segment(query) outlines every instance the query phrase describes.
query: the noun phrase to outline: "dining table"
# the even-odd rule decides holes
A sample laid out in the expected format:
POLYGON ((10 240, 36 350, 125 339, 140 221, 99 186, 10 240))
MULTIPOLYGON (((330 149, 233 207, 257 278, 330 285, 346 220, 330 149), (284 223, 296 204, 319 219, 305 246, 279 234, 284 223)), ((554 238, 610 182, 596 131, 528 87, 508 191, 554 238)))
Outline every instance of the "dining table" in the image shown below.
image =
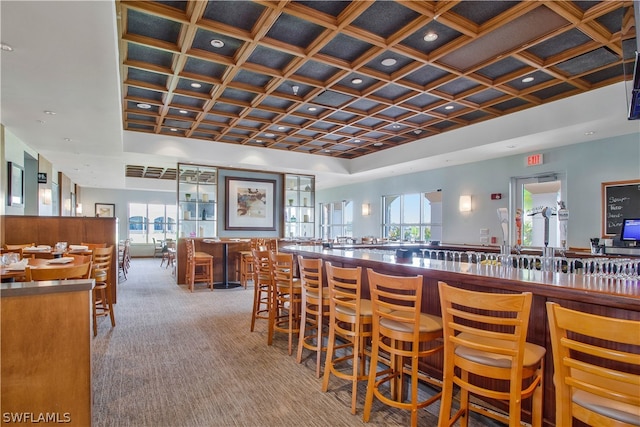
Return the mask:
POLYGON ((50 259, 62 256, 65 254, 88 255, 92 255, 92 250, 85 246, 76 246, 72 245, 64 251, 59 251, 54 248, 47 246, 32 247, 22 248, 22 256, 25 258, 35 258, 50 259))
POLYGON ((23 281, 26 279, 26 266, 28 266, 32 269, 41 269, 67 267, 72 267, 83 264, 87 262, 85 259, 68 256, 63 256, 59 258, 44 259, 46 258, 23 258, 28 260, 26 265, 17 264, 0 267, 0 275, 2 282, 23 281))

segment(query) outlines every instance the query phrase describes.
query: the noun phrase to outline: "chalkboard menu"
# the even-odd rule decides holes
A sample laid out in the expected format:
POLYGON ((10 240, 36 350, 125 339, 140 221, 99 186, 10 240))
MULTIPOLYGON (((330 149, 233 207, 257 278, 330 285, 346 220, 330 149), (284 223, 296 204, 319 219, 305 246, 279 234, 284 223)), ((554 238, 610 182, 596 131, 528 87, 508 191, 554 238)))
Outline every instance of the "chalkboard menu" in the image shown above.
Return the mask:
POLYGON ((636 180, 607 182, 602 182, 602 202, 603 214, 602 235, 611 237, 619 235, 624 218, 640 218, 640 179, 636 180))

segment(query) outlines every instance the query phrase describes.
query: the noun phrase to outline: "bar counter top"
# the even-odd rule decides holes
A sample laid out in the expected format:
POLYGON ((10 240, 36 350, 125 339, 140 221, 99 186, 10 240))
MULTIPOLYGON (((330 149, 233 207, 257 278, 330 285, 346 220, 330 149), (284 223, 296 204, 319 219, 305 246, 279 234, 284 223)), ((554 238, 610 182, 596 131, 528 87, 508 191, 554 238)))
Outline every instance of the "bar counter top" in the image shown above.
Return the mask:
POLYGON ((397 258, 394 252, 375 249, 370 250, 361 248, 328 249, 317 246, 285 246, 281 250, 311 257, 320 257, 327 260, 377 269, 382 264, 388 269, 407 274, 423 275, 425 279, 432 278, 445 281, 449 280, 471 284, 486 285, 489 281, 492 287, 520 292, 529 291, 547 297, 567 298, 588 303, 600 304, 604 303, 608 306, 640 311, 640 281, 636 278, 621 278, 592 275, 547 272, 534 269, 527 269, 496 265, 492 265, 414 257, 405 259, 397 258))
POLYGON ((2 298, 7 297, 24 296, 41 295, 57 293, 83 291, 87 291, 93 288, 95 283, 94 279, 79 279, 75 280, 34 281, 30 282, 9 282, 0 284, 0 295, 2 298))

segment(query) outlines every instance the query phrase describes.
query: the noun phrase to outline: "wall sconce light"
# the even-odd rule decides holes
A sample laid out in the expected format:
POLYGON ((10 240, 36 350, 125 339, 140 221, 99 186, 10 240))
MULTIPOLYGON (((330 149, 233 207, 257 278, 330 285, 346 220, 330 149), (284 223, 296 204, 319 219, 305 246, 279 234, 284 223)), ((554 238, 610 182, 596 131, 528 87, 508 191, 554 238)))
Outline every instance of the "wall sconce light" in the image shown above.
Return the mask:
POLYGON ((362 206, 362 214, 363 216, 367 216, 371 215, 371 207, 369 203, 363 203, 362 206))
POLYGON ((462 212, 469 212, 472 210, 471 199, 471 195, 461 195, 459 199, 459 211, 462 212))
POLYGON ((82 215, 82 204, 80 203, 79 202, 76 206, 76 214, 78 215, 82 215))
POLYGON ((41 196, 43 205, 50 205, 52 202, 52 190, 50 189, 44 188, 46 189, 42 189, 41 196))

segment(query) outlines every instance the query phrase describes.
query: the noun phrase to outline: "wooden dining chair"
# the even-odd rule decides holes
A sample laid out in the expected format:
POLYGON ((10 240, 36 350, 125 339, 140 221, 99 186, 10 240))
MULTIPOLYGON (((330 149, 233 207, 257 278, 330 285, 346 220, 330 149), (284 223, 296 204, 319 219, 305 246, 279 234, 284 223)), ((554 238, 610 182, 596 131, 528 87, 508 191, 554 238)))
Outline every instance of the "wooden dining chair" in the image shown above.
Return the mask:
POLYGON ((423 284, 423 276, 396 276, 378 273, 368 267, 367 272, 372 305, 371 367, 386 365, 383 369, 370 368, 363 417, 365 423, 369 420, 374 397, 388 406, 411 411, 411 426, 416 427, 418 420, 418 410, 428 406, 439 400, 442 393, 436 393, 420 400, 417 387, 421 381, 435 386, 439 389, 442 385, 419 371, 419 360, 443 351, 442 340, 443 330, 441 317, 421 312, 423 284), (407 397, 404 394, 406 378, 410 387, 407 397))
POLYGON ((86 246, 88 249, 89 250, 93 251, 96 248, 105 248, 107 247, 107 243, 105 242, 97 243, 93 243, 81 242, 80 245, 82 246, 86 246))
POLYGON ((554 379, 556 403, 556 426, 571 426, 574 418, 591 426, 604 427, 621 427, 640 426, 640 343, 640 321, 614 318, 586 313, 566 308, 554 302, 546 302, 554 364, 554 379))
POLYGON ((88 263, 77 265, 54 267, 40 268, 32 268, 28 265, 25 270, 26 281, 42 281, 57 280, 80 279, 89 279, 91 274, 91 269, 92 263, 88 261, 88 263))
POLYGON ((531 292, 517 293, 500 293, 478 292, 450 286, 440 281, 438 285, 441 305, 445 349, 444 358, 442 397, 438 422, 438 427, 451 426, 458 418, 462 426, 468 426, 469 411, 475 411, 513 427, 521 425, 522 400, 532 398, 531 426, 538 427, 542 426, 542 399, 543 363, 545 348, 526 341, 532 298, 531 292), (508 403, 508 413, 504 414, 470 404, 470 394, 508 403), (460 407, 452 417, 451 413, 454 386, 460 387, 460 407))
POLYGON ((34 247, 36 243, 26 243, 24 244, 4 244, 4 251, 2 252, 10 252, 17 253, 19 254, 21 259, 23 258, 22 248, 23 249, 27 247, 34 247))

